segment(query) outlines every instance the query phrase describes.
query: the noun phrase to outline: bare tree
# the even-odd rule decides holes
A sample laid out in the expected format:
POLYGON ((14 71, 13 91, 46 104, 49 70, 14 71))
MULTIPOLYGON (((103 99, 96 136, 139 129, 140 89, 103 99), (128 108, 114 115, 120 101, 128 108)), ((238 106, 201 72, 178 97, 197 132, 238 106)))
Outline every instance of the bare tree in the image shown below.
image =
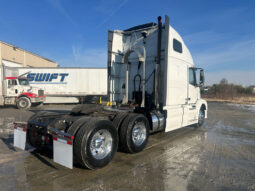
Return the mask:
POLYGON ((220 82, 220 84, 228 84, 228 80, 226 78, 222 78, 220 82))

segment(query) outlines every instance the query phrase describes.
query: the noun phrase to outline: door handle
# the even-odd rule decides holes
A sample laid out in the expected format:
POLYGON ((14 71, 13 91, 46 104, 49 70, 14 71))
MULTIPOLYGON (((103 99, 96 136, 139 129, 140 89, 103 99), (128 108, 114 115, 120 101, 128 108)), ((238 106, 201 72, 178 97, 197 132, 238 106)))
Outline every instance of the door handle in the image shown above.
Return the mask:
POLYGON ((186 101, 190 101, 191 100, 190 96, 189 98, 186 98, 186 101))

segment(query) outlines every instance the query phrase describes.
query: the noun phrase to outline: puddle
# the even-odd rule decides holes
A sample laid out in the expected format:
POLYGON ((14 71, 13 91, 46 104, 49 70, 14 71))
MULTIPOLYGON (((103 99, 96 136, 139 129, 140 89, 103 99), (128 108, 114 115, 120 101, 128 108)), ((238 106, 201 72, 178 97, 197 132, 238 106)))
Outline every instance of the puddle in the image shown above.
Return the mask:
MULTIPOLYGON (((75 166, 73 170, 68 169, 57 164, 50 158, 38 152, 28 152, 17 150, 12 150, 12 124, 15 119, 14 117, 0 118, 0 138, 6 142, 0 142, 0 151, 5 150, 6 153, 0 155, 0 186, 1 190, 33 190, 37 191, 50 190, 143 190, 234 190, 255 190, 255 185, 254 181, 255 173, 255 138, 254 115, 246 110, 255 110, 255 106, 246 106, 235 104, 209 104, 209 113, 204 127, 196 129, 191 128, 173 133, 164 133, 152 135, 149 140, 150 146, 142 152, 137 154, 117 153, 114 159, 107 167, 93 171, 85 169, 75 166)), ((19 117, 23 117, 22 113, 19 117)))
POLYGON ((253 112, 255 112, 255 105, 249 104, 235 104, 229 103, 226 105, 237 107, 235 108, 246 110, 253 112))

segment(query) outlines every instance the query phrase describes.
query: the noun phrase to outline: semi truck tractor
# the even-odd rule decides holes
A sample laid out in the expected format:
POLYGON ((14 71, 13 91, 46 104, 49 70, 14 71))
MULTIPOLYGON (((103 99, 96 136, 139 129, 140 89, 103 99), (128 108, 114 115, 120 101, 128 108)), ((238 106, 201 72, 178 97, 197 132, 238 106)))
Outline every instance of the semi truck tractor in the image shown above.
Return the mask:
POLYGON ((44 102, 45 98, 43 90, 30 86, 28 79, 24 77, 20 76, 18 76, 18 72, 16 69, 2 65, 0 69, 0 81, 1 79, 0 86, 0 106, 9 105, 15 105, 20 109, 28 109, 33 105, 38 105, 44 102))
POLYGON ((124 30, 116 30, 108 32, 108 40, 107 89, 108 102, 107 105, 99 104, 82 105, 74 107, 68 114, 62 114, 51 112, 40 112, 36 114, 26 123, 15 123, 15 129, 20 128, 26 131, 26 137, 29 144, 37 148, 41 149, 53 146, 53 160, 71 168, 73 161, 82 166, 91 169, 101 168, 108 164, 113 158, 118 149, 124 152, 131 153, 137 153, 142 151, 146 146, 150 134, 162 131, 168 132, 186 126, 193 126, 198 127, 202 126, 207 115, 208 106, 205 100, 201 99, 200 94, 200 88, 204 82, 204 73, 203 69, 195 67, 191 55, 182 38, 170 24, 168 16, 166 15, 164 25, 160 16, 157 23, 149 23, 137 26, 124 30))
POLYGON ((69 67, 59 67, 55 68, 39 67, 20 67, 17 68, 19 75, 22 75, 28 79, 30 84, 34 87, 36 87, 44 90, 45 95, 46 99, 43 103, 68 103, 91 102, 97 102, 99 99, 99 97, 107 95, 107 68, 101 68, 69 67))

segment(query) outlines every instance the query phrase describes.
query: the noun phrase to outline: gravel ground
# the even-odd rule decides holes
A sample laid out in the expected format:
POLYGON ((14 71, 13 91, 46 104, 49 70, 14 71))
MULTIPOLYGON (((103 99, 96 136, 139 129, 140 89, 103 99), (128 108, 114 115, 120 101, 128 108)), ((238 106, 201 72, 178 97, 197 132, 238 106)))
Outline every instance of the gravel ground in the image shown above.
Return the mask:
POLYGON ((255 110, 247 106, 246 107, 230 104, 209 103, 209 107, 208 118, 202 128, 196 129, 192 127, 187 127, 173 132, 165 133, 160 133, 150 136, 148 144, 146 148, 143 152, 136 154, 129 154, 118 152, 112 162, 105 168, 93 171, 76 167, 72 171, 55 163, 49 155, 45 153, 39 153, 35 151, 22 151, 13 147, 13 136, 12 121, 25 121, 36 112, 40 110, 53 110, 65 112, 71 109, 74 105, 48 105, 33 109, 29 111, 22 111, 12 108, 0 108, 0 187, 2 191, 11 190, 34 190, 38 191, 63 190, 152 190, 234 190, 255 190, 255 110))

